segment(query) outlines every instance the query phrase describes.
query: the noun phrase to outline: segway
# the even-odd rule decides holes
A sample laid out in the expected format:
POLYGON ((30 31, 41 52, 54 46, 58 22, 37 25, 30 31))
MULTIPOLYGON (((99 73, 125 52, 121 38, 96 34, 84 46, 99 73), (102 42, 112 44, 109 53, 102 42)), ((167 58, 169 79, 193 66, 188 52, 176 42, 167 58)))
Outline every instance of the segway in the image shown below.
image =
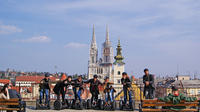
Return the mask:
MULTIPOLYGON (((48 95, 49 99, 47 106, 45 103, 45 98, 46 100, 45 96, 47 96, 43 94, 45 94, 43 90, 42 103, 40 105, 40 100, 38 99, 36 99, 36 110, 41 110, 50 109, 50 103, 49 105, 50 101, 50 90, 49 93, 49 97, 48 95)), ((39 90, 39 92, 40 92, 40 91, 39 90)))
MULTIPOLYGON (((77 98, 78 99, 74 99, 73 102, 73 107, 72 108, 80 110, 84 109, 86 106, 85 107, 86 103, 85 100, 81 99, 83 100, 81 101, 77 98)), ((80 88, 81 87, 76 87, 76 91, 77 90, 75 94, 77 95, 78 98, 78 92, 80 88)), ((82 90, 82 94, 84 90, 82 88, 81 92, 82 90)))
MULTIPOLYGON (((54 109, 56 110, 60 110, 65 109, 72 108, 73 104, 73 101, 71 97, 71 99, 69 98, 70 99, 65 99, 64 103, 63 101, 62 103, 60 99, 55 100, 54 105, 54 109)), ((73 92, 72 87, 70 84, 66 89, 65 93, 64 91, 65 95, 70 95, 68 96, 73 95, 73 92)))
MULTIPOLYGON (((125 102, 121 99, 119 103, 120 110, 123 110, 126 111, 127 110, 127 111, 134 111, 135 110, 135 100, 132 100, 132 102, 131 103, 127 103, 125 104, 125 102)), ((133 96, 132 96, 132 99, 133 99, 133 96)), ((132 92, 132 90, 130 90, 132 92)), ((127 92, 128 93, 128 92, 127 92)), ((132 95, 133 95, 133 94, 132 95)), ((128 102, 128 101, 127 102, 128 102)))
POLYGON ((112 96, 109 95, 109 91, 105 91, 108 93, 108 101, 107 103, 105 99, 104 98, 103 104, 102 108, 103 106, 103 110, 115 110, 116 108, 116 101, 114 99, 114 89, 112 89, 113 93, 112 91, 112 96), (112 102, 111 100, 111 96, 113 100, 112 102))
POLYGON ((100 110, 104 109, 103 104, 103 100, 100 100, 102 99, 98 97, 98 98, 97 102, 94 97, 92 103, 90 99, 88 99, 86 103, 87 103, 87 109, 95 109, 100 110))

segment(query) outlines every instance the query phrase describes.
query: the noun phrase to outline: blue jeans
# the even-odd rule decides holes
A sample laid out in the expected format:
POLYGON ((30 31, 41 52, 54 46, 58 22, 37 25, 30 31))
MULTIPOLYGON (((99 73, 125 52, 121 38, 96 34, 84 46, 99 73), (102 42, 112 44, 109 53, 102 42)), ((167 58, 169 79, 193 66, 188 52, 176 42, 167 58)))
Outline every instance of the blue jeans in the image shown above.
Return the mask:
POLYGON ((43 95, 45 94, 46 99, 45 100, 45 104, 48 104, 49 106, 49 89, 41 89, 40 92, 40 100, 39 98, 40 102, 40 105, 42 103, 43 95))
POLYGON ((82 101, 81 94, 82 94, 82 90, 79 88, 78 92, 75 91, 77 91, 75 87, 73 90, 75 95, 75 100, 76 100, 78 96, 79 101, 82 101))
POLYGON ((81 97, 81 93, 82 93, 81 89, 79 89, 77 95, 79 99, 79 101, 82 101, 81 97))
POLYGON ((129 96, 129 104, 133 103, 132 102, 132 95, 131 91, 127 91, 129 90, 125 88, 123 89, 124 93, 124 102, 126 105, 127 101, 127 92, 129 96))
POLYGON ((110 101, 113 102, 113 94, 114 90, 112 89, 111 88, 110 92, 106 92, 105 95, 105 99, 107 103, 108 101, 109 96, 110 97, 110 101))

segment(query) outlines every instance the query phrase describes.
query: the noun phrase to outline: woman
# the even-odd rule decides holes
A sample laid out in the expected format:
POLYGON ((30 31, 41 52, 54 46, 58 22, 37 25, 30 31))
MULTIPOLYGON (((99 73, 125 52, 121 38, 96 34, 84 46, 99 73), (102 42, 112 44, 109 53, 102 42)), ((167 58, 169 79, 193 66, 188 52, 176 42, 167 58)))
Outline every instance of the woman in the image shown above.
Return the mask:
POLYGON ((5 84, 1 90, 0 91, 0 99, 10 99, 8 89, 9 84, 5 84))

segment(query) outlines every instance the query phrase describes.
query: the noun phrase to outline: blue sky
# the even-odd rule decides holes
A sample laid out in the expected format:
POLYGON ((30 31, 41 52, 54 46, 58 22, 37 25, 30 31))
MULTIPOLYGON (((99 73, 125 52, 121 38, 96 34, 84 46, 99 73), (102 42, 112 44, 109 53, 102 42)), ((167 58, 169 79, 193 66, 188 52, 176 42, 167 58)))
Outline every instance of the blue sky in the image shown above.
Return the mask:
POLYGON ((0 50, 1 54, 0 59, 0 70, 4 70, 7 68, 11 68, 26 71, 46 71, 53 72, 57 71, 66 72, 70 74, 79 73, 87 73, 87 69, 89 50, 89 46, 92 36, 92 25, 95 24, 97 43, 100 52, 101 46, 105 39, 106 25, 108 23, 110 34, 110 38, 115 51, 117 40, 120 37, 126 64, 126 70, 129 74, 133 74, 137 77, 143 75, 143 69, 147 67, 151 70, 152 73, 163 76, 168 75, 173 75, 177 73, 177 64, 179 67, 179 72, 182 74, 191 74, 200 73, 200 54, 199 50, 200 46, 200 31, 200 0, 67 0, 14 0, 0 0, 0 50), (57 65, 57 70, 53 67, 57 65))

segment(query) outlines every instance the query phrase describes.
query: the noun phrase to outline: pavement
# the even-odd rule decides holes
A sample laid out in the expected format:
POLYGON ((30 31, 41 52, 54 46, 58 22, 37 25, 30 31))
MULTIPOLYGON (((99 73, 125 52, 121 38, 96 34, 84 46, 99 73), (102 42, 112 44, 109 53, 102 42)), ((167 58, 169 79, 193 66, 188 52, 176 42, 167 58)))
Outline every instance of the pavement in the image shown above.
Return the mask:
MULTIPOLYGON (((96 110, 74 110, 70 109, 58 110, 60 111, 56 110, 36 110, 27 108, 27 112, 111 112, 113 111, 96 110)), ((116 110, 113 112, 133 112, 133 111, 124 111, 116 110)), ((138 112, 139 111, 135 111, 134 112, 138 112)))
MULTIPOLYGON (((35 107, 29 106, 26 108, 26 112, 112 112, 112 111, 98 110, 94 110, 90 109, 86 110, 80 110, 70 109, 56 110, 52 109, 48 110, 36 110, 35 107)), ((113 112, 139 112, 137 108, 135 111, 126 111, 116 110, 113 112)))

